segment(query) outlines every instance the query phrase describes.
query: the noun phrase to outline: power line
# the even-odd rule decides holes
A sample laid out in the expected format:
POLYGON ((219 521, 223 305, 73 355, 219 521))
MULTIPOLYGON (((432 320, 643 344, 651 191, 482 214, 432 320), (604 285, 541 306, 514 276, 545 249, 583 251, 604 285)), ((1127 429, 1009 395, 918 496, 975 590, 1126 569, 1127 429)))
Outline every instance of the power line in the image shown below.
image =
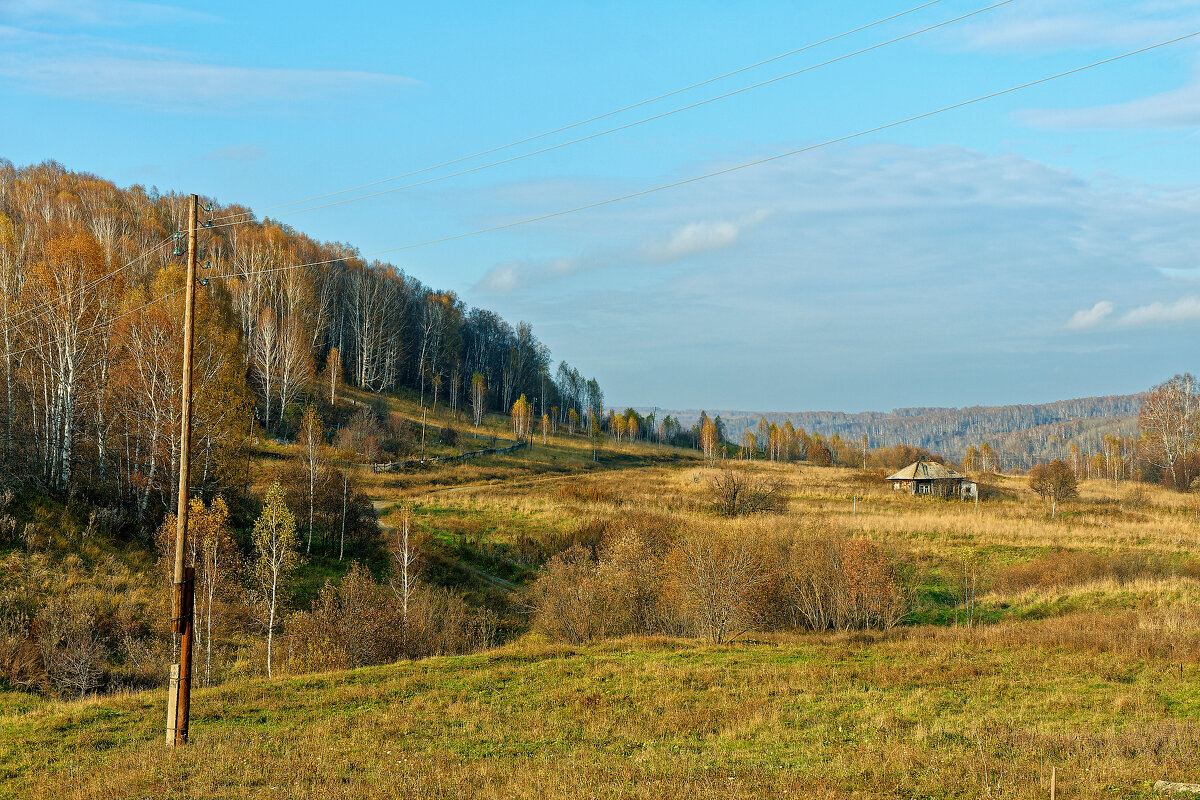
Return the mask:
MULTIPOLYGON (((462 170, 369 194, 286 212, 284 215, 298 214, 377 197, 396 192, 423 186, 521 160, 628 129, 721 100, 857 56, 928 32, 1011 3, 1016 0, 1001 0, 993 4, 843 55, 712 97, 618 126, 528 152, 462 170)), ((240 223, 235 221, 212 227, 221 227, 240 223)))
MULTIPOLYGON (((943 0, 931 0, 908 9, 786 52, 701 81, 582 120, 504 144, 398 175, 308 198, 265 208, 256 213, 263 213, 316 201, 414 176, 508 149, 582 126, 686 92, 806 51, 899 18, 936 4, 943 0)), ((215 218, 214 222, 220 221, 247 214, 236 214, 215 218)))
MULTIPOLYGON (((624 201, 735 172, 879 132, 1062 78, 1199 36, 1200 30, 1047 76, 901 119, 763 158, 650 188, 566 209, 502 224, 357 255, 360 259, 427 246, 525 225, 624 201)), ((325 265, 348 259, 344 256, 336 258, 247 272, 215 276, 221 278, 248 277, 306 267, 325 265)))
POLYGON ((43 309, 62 302, 64 300, 72 298, 77 294, 81 294, 91 288, 98 285, 122 272, 163 247, 167 243, 172 241, 172 236, 149 248, 130 261, 104 275, 99 277, 84 285, 70 291, 56 299, 46 301, 37 306, 22 311, 12 323, 18 332, 23 325, 33 321, 34 317, 41 316, 38 312, 43 309))
MULTIPOLYGON (((90 327, 76 333, 77 338, 104 328, 121 319, 143 310, 155 304, 166 300, 182 292, 184 287, 180 287, 166 294, 148 301, 142 305, 95 324, 90 327)), ((14 358, 29 352, 64 343, 68 337, 61 337, 40 342, 9 354, 8 358, 14 358)))
MULTIPOLYGON (((357 256, 362 259, 389 253, 412 249, 521 226, 648 195, 772 162, 910 123, 1066 77, 1199 36, 1200 30, 1193 32, 1067 70, 890 122, 778 154, 650 188, 579 206, 494 226, 380 250, 357 256)), ((350 259, 347 255, 334 258, 213 277, 218 279, 245 278, 314 266, 323 266, 350 259)), ((183 291, 182 287, 85 330, 76 335, 89 333, 183 291)), ((10 357, 65 341, 61 339, 41 343, 10 354, 10 357)))
POLYGON ((889 129, 1065 77, 1169 45, 1200 36, 1200 30, 1068 70, 898 120, 764 158, 643 190, 551 213, 503 224, 373 252, 365 255, 371 256, 411 249, 520 226, 651 194, 768 163, 889 129))

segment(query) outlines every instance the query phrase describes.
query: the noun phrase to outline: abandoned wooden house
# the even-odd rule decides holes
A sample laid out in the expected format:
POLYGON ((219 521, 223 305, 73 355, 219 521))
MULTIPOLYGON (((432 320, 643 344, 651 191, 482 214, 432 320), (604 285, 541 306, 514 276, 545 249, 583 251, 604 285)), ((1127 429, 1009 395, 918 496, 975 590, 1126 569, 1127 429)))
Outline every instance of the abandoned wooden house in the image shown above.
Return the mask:
POLYGON ((977 485, 965 476, 937 462, 918 460, 885 479, 890 481, 894 490, 899 491, 903 490, 915 495, 927 495, 943 497, 957 497, 965 500, 977 497, 977 485))

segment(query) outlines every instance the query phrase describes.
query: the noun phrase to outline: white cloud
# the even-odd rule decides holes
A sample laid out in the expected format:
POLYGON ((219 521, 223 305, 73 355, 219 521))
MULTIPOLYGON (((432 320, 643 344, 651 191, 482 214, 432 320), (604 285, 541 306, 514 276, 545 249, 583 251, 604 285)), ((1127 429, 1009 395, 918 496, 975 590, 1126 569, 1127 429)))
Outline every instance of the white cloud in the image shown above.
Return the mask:
POLYGON ((517 263, 506 263, 494 266, 479 282, 476 288, 493 293, 502 294, 512 292, 521 286, 521 265, 517 263))
POLYGON ((583 259, 560 258, 547 261, 511 261, 495 265, 479 280, 473 289, 495 295, 508 294, 557 278, 563 278, 595 267, 594 261, 583 259))
POLYGON ((1154 127, 1194 127, 1200 125, 1200 78, 1187 85, 1174 90, 1126 102, 1078 109, 1033 109, 1019 113, 1018 118, 1031 125, 1052 130, 1149 128, 1154 127))
POLYGON ((84 99, 113 101, 163 108, 189 108, 214 106, 227 101, 245 103, 308 97, 328 97, 345 91, 408 86, 414 83, 411 79, 376 73, 351 71, 255 68, 144 59, 117 58, 97 56, 62 59, 23 58, 3 55, 0 59, 0 76, 16 83, 23 89, 37 93, 84 99))
POLYGON ((723 221, 719 222, 690 222, 677 229, 667 242, 649 248, 650 253, 655 260, 668 261, 694 254, 723 248, 736 244, 740 236, 740 227, 732 222, 723 221))
POLYGON ((1169 303, 1154 302, 1136 307, 1114 318, 1113 313, 1115 309, 1113 303, 1106 301, 1097 302, 1092 308, 1076 311, 1064 327, 1073 330, 1086 330, 1103 326, 1119 328, 1139 328, 1162 324, 1183 323, 1200 321, 1200 297, 1190 296, 1169 303))
POLYGON ((1079 330, 1097 327, 1109 317, 1114 310, 1114 304, 1108 301, 1099 301, 1092 308, 1076 311, 1065 325, 1067 329, 1079 330))
POLYGON ((1200 297, 1184 297, 1172 303, 1155 302, 1135 308, 1121 316, 1118 322, 1123 327, 1137 327, 1157 324, 1200 321, 1200 297))
MULTIPOLYGON (((1200 303, 1154 306, 1152 301, 1200 293, 1180 286, 1172 271, 1194 269, 1200 245, 1200 189, 1082 176, 1012 154, 992 156, 954 146, 916 147, 876 144, 833 148, 629 202, 555 219, 550 226, 515 228, 505 246, 577 258, 581 268, 555 283, 545 262, 502 263, 480 287, 507 290, 478 300, 513 319, 536 319, 555 352, 590 365, 618 396, 651 397, 737 395, 733 388, 713 388, 696 343, 705 343, 703 359, 737 365, 753 392, 770 393, 773 407, 872 407, 898 402, 897 387, 918 385, 942 403, 962 384, 963 364, 979 365, 978 397, 1065 397, 1135 388, 1188 357, 1186 337, 1158 337, 1150 323, 1200 315, 1200 303), (703 241, 695 224, 730 223, 738 232, 737 244, 651 269, 653 248, 703 241), (943 359, 896 341, 897 332, 924 329, 934 321, 946 333, 943 359), (623 354, 652 346, 658 375, 623 354), (789 362, 788 375, 764 385, 760 376, 782 357, 789 362), (752 232, 747 226, 758 208, 772 211, 752 232), (1098 342, 1079 333, 1109 330, 1098 342)), ((575 204, 640 188, 597 181, 577 187, 575 204)), ((520 206, 531 217, 556 199, 520 206)))
POLYGON ((737 220, 691 221, 677 227, 666 241, 652 243, 644 249, 645 256, 654 261, 661 262, 671 261, 695 254, 722 249, 738 243, 746 230, 763 222, 770 216, 770 212, 764 209, 759 209, 737 220))

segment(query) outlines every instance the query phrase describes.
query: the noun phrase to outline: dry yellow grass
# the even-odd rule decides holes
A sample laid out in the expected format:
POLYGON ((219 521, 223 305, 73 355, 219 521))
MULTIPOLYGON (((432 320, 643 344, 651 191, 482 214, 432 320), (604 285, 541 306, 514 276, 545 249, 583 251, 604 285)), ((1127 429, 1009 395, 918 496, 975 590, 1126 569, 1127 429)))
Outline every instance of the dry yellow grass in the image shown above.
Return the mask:
POLYGON ((598 466, 582 438, 556 437, 531 452, 404 474, 361 474, 370 493, 385 507, 408 502, 421 526, 448 542, 467 542, 498 560, 518 557, 520 545, 652 516, 678 527, 712 527, 745 536, 770 536, 800 528, 875 539, 908 560, 925 603, 914 625, 885 634, 755 635, 721 647, 676 640, 635 638, 571 649, 526 637, 490 653, 333 674, 236 681, 196 694, 195 745, 173 754, 159 746, 160 692, 71 703, 10 704, 0 722, 0 797, 629 797, 1045 797, 1051 766, 1059 768, 1059 797, 1149 797, 1154 779, 1200 780, 1200 584, 1187 567, 1200 549, 1195 498, 1152 487, 1085 482, 1079 500, 1061 506, 1056 520, 1017 476, 989 479, 995 491, 979 505, 907 496, 859 470, 764 463, 732 464, 784 480, 790 505, 784 514, 725 520, 710 510, 712 468, 692 454, 642 445, 606 446, 598 466), (963 579, 977 576, 981 626, 955 626, 963 579))
POLYGON ((340 673, 237 682, 195 694, 194 743, 182 752, 166 751, 159 742, 159 693, 73 703, 50 703, 0 720, 0 797, 429 797, 531 798, 970 797, 1040 798, 1046 796, 1050 767, 1058 768, 1060 797, 1149 797, 1153 779, 1193 777, 1200 766, 1198 639, 1157 613, 1130 613, 967 628, 924 628, 885 635, 773 635, 721 647, 665 639, 623 640, 576 649, 527 641, 478 656, 446 658, 340 673))

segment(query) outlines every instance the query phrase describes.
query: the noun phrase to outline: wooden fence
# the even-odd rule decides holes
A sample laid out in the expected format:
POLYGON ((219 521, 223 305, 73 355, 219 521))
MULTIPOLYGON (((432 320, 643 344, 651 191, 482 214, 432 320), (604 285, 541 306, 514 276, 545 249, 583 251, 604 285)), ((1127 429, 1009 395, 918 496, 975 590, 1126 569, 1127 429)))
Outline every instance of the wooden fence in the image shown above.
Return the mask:
POLYGON ((486 455, 505 454, 513 452, 529 444, 524 442, 515 442, 507 446, 487 448, 466 452, 452 456, 444 456, 421 459, 415 458, 392 462, 371 464, 372 472, 387 472, 432 465, 460 462, 486 455))

